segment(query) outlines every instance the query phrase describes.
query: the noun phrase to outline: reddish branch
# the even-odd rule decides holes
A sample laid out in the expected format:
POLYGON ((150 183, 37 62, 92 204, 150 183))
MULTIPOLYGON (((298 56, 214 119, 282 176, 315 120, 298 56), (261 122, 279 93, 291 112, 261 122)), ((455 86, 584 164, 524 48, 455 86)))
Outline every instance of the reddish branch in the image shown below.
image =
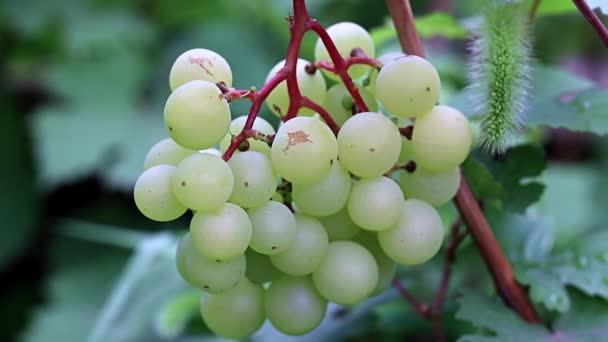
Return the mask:
MULTIPOLYGON (((481 253, 494 281, 498 293, 505 302, 527 322, 540 322, 539 318, 528 297, 526 292, 516 280, 514 276, 513 269, 497 241, 482 211, 474 197, 469 187, 466 179, 463 174, 460 187, 454 201, 459 211, 461 218, 466 225, 481 253)), ((387 6, 395 24, 399 40, 403 49, 407 53, 424 57, 424 51, 415 27, 409 0, 386 0, 387 6)))
POLYGON ((606 47, 608 47, 608 29, 602 22, 595 13, 589 6, 585 0, 572 0, 582 14, 592 27, 603 42, 606 47))
POLYGON ((230 101, 245 98, 249 99, 252 104, 243 131, 233 137, 230 145, 223 156, 223 160, 229 160, 234 153, 243 142, 250 137, 253 124, 264 102, 272 91, 282 82, 286 81, 290 102, 287 112, 283 118, 283 122, 296 117, 300 108, 305 107, 317 112, 335 134, 339 131, 339 127, 331 117, 328 112, 318 104, 301 94, 296 77, 296 67, 303 36, 308 31, 313 31, 317 33, 325 46, 333 64, 331 71, 338 75, 351 95, 358 109, 363 112, 368 110, 357 88, 347 73, 349 66, 356 64, 364 64, 377 66, 378 62, 367 57, 358 55, 352 57, 342 58, 334 43, 323 26, 309 16, 304 0, 294 0, 294 16, 289 18, 290 30, 290 41, 288 47, 286 61, 284 67, 262 87, 259 91, 231 89, 222 84, 218 84, 226 99, 230 101))

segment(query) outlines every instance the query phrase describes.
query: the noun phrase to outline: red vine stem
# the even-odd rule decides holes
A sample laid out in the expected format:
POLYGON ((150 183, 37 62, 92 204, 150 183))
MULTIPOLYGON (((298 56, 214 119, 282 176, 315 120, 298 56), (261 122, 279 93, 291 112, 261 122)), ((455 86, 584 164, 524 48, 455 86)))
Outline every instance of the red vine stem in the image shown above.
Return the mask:
POLYGON ((595 13, 589 6, 585 0, 572 0, 582 14, 592 27, 603 42, 606 47, 608 47, 608 29, 602 22, 595 13))
MULTIPOLYGON (((513 269, 497 241, 481 209, 471 191, 464 174, 461 179, 461 184, 454 201, 463 220, 477 245, 493 279, 498 293, 505 302, 525 320, 529 322, 541 322, 525 291, 515 279, 513 269)), ((412 11, 408 0, 386 0, 387 6, 395 24, 401 46, 406 53, 424 57, 424 51, 419 37, 415 28, 412 11)))

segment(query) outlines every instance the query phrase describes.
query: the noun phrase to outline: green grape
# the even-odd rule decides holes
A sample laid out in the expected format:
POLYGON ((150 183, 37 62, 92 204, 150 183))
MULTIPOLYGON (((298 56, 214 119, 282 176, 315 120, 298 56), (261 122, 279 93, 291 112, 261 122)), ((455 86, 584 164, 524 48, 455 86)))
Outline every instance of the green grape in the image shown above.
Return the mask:
POLYGON ((313 216, 328 216, 334 214, 344 207, 347 201, 351 187, 351 178, 349 173, 337 159, 333 164, 328 175, 323 178, 318 182, 308 185, 293 184, 292 197, 294 202, 303 213, 313 216))
POLYGON ((324 298, 335 303, 346 305, 358 303, 365 299, 375 289, 379 278, 378 267, 374 258, 368 250, 355 242, 349 241, 335 241, 330 244, 328 250, 327 255, 319 267, 312 275, 315 286, 324 298))
POLYGON ((234 178, 234 186, 231 194, 228 200, 244 208, 250 208, 262 205, 270 199, 278 186, 278 178, 274 171, 269 157, 260 152, 252 151, 246 151, 233 156, 228 162, 234 178))
POLYGON ((395 61, 405 57, 407 56, 405 53, 401 52, 387 52, 378 57, 377 60, 383 65, 381 66, 385 66, 395 61))
POLYGON ((247 266, 245 276, 251 281, 256 283, 263 284, 271 281, 281 276, 282 274, 277 268, 273 266, 268 255, 260 254, 249 248, 245 253, 246 258, 247 262, 247 266))
MULTIPOLYGON (((327 90, 325 80, 320 72, 316 72, 311 75, 304 68, 311 63, 303 59, 298 59, 296 66, 296 78, 301 94, 309 98, 316 103, 323 103, 325 99, 327 90)), ((270 110, 279 117, 283 117, 287 114, 290 101, 286 81, 282 81, 267 97, 266 102, 270 110)), ((285 59, 275 65, 269 73, 266 79, 266 83, 280 71, 285 66, 285 59)), ((304 115, 310 115, 315 114, 313 110, 306 108, 300 108, 297 114, 304 115)))
POLYGON ((146 170, 141 174, 136 183, 134 189, 134 198, 136 206, 143 215, 152 220, 163 222, 170 221, 176 219, 185 213, 187 209, 176 197, 171 190, 171 179, 177 169, 173 166, 167 165, 157 165, 146 170))
POLYGON ((295 214, 296 226, 296 235, 294 243, 288 249, 281 253, 270 256, 271 261, 275 267, 284 273, 295 276, 301 276, 309 274, 316 270, 326 255, 329 243, 326 231, 320 222, 316 219, 312 217, 299 214, 295 214))
POLYGON ((213 211, 221 207, 229 198, 233 190, 234 184, 233 173, 227 163, 219 157, 208 153, 197 153, 188 157, 178 164, 176 171, 172 178, 172 186, 173 192, 180 202, 192 209, 198 211, 213 211))
POLYGON ((207 149, 199 150, 199 153, 207 154, 211 154, 220 157, 222 157, 222 154, 218 149, 214 148, 209 148, 207 149))
POLYGON ((284 276, 272 282, 267 290, 264 299, 264 307, 269 320, 276 329, 288 335, 302 335, 311 331, 320 324, 325 315, 327 307, 327 301, 322 297, 314 286, 310 277, 302 277, 284 276))
MULTIPOLYGON (((224 137, 220 143, 220 150, 222 153, 226 151, 230 145, 232 137, 238 135, 244 127, 248 116, 240 116, 233 120, 232 121, 229 129, 229 133, 224 137)), ((272 125, 262 118, 258 116, 255 119, 252 129, 253 129, 266 135, 273 135, 276 133, 272 125)), ((249 151, 255 151, 264 153, 270 158, 270 147, 266 142, 249 138, 247 140, 249 144, 249 151)), ((237 149, 234 154, 241 152, 237 149)))
POLYGON ((422 200, 436 207, 442 206, 454 197, 460 185, 460 172, 458 167, 446 172, 438 173, 431 173, 421 168, 417 168, 413 173, 405 172, 401 172, 400 178, 399 182, 405 196, 409 198, 414 198, 422 200))
POLYGON ((412 137, 412 148, 415 160, 418 166, 435 173, 449 171, 460 165, 468 157, 472 142, 472 134, 470 126, 467 119, 462 113, 457 110, 447 106, 435 106, 432 111, 423 116, 417 118, 412 137))
POLYGON ((373 255, 378 267, 378 281, 375 289, 371 292, 370 297, 382 293, 386 288, 390 287, 393 278, 395 277, 397 269, 397 264, 392 259, 388 257, 379 244, 377 234, 373 232, 361 232, 352 240, 358 243, 367 249, 373 255))
MULTIPOLYGON (((369 33, 363 28, 355 23, 347 22, 341 22, 333 25, 327 28, 327 32, 336 46, 341 57, 345 58, 350 56, 354 48, 360 48, 369 57, 375 57, 375 49, 373 40, 369 33)), ((320 37, 315 44, 315 61, 326 61, 331 62, 331 59, 320 37)), ((352 79, 356 79, 362 76, 372 68, 366 65, 354 65, 348 69, 348 73, 352 79)), ((330 78, 337 80, 340 78, 331 72, 324 73, 330 78)))
POLYGON ((333 160, 337 159, 338 147, 336 139, 331 130, 320 120, 309 117, 296 117, 283 124, 278 130, 271 149, 271 158, 274 169, 284 178, 295 184, 310 184, 319 181, 329 173, 333 160))
POLYGON ((273 201, 267 201, 264 205, 255 208, 249 209, 248 214, 252 224, 253 232, 250 244, 250 247, 257 252, 268 255, 282 253, 292 246, 296 238, 296 221, 294 216, 287 206, 281 203, 273 201))
POLYGON ((371 178, 378 177, 389 171, 393 167, 397 161, 400 153, 401 145, 401 136, 399 130, 391 120, 379 113, 366 112, 360 113, 350 118, 342 127, 338 135, 339 158, 346 169, 355 175, 364 178, 371 178))
POLYGON ((441 87, 439 76, 432 64, 420 57, 412 55, 406 57, 400 58, 382 67, 376 82, 376 95, 378 100, 386 110, 397 116, 404 117, 418 117, 426 113, 432 109, 438 101, 441 87))
POLYGON ((319 218, 319 219, 326 230, 328 235, 329 241, 342 240, 348 240, 352 238, 358 234, 362 230, 352 220, 348 214, 345 206, 341 210, 334 214, 329 216, 319 218))
POLYGON ((182 160, 196 152, 196 151, 184 148, 176 143, 171 139, 167 138, 155 144, 149 151, 144 160, 144 171, 156 165, 167 165, 176 166, 182 160))
POLYGON ((190 225, 190 231, 193 245, 196 252, 203 256, 213 259, 222 260, 227 260, 242 255, 246 250, 252 235, 252 226, 246 212, 241 208, 231 203, 225 203, 223 207, 214 212, 204 212, 200 211, 195 214, 190 225))
POLYGON ((247 266, 245 256, 241 255, 235 258, 229 260, 221 261, 210 259, 197 253, 194 249, 189 232, 181 240, 177 250, 176 259, 179 273, 189 284, 209 293, 219 293, 230 289, 236 286, 238 282, 244 278, 247 266))
MULTIPOLYGON (((353 111, 355 104, 353 99, 343 83, 337 83, 328 90, 324 105, 324 107, 331 116, 335 123, 341 126, 354 114, 353 111)), ((359 92, 370 112, 378 112, 378 105, 373 94, 368 90, 364 88, 359 88, 359 92)))
POLYGON ((404 138, 406 137, 401 137, 401 147, 400 154, 397 162, 402 164, 407 162, 413 160, 413 153, 412 144, 411 140, 404 138))
POLYGON ((348 201, 347 208, 349 215, 354 222, 363 229, 378 231, 389 229, 398 221, 401 214, 404 197, 402 192, 397 183, 391 179, 386 177, 380 177, 376 178, 359 180, 353 187, 348 201))
POLYGON ((408 199, 403 205, 400 219, 396 225, 390 229, 378 233, 378 239, 382 248, 389 257, 399 263, 407 265, 416 265, 426 262, 438 252, 442 243, 444 231, 443 224, 437 210, 425 202, 415 199, 408 199))
POLYGON ((208 81, 212 83, 224 82, 229 88, 232 84, 232 72, 228 63, 222 56, 215 52, 207 49, 195 48, 182 53, 175 61, 170 71, 169 81, 171 90, 174 91, 180 86, 188 82, 195 80, 201 80, 208 81))
POLYGON ((262 325, 266 318, 264 307, 264 290, 262 286, 251 282, 244 278, 238 285, 226 292, 204 296, 201 300, 201 312, 203 320, 209 329, 217 335, 227 338, 234 339, 241 339, 249 336, 258 330, 262 325))
POLYGON ((217 86, 211 82, 195 80, 184 84, 179 87, 169 96, 164 109, 164 121, 170 136, 176 143, 186 148, 199 150, 208 148, 218 144, 228 132, 231 118, 230 109, 226 100, 221 96, 221 92, 217 86))

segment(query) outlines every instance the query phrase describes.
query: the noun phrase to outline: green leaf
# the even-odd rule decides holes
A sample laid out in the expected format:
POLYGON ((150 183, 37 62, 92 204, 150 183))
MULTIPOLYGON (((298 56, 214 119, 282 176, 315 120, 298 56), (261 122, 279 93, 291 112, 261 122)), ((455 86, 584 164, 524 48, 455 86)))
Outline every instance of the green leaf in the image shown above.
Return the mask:
POLYGON ((469 33, 457 20, 457 19, 448 13, 444 12, 434 12, 424 16, 416 17, 415 21, 417 30, 422 38, 431 38, 435 36, 439 36, 450 39, 464 39, 468 38, 469 33))
POLYGON ((174 339, 183 333, 185 330, 189 321, 200 316, 200 312, 201 292, 192 288, 191 288, 178 293, 168 300, 164 308, 162 308, 157 317, 156 324, 156 330, 161 337, 167 339, 174 339))
POLYGON ((563 313, 569 311, 570 309, 571 302, 565 287, 560 280, 559 277, 551 273, 540 270, 534 270, 526 272, 521 272, 516 269, 516 274, 517 278, 522 284, 529 285, 529 294, 532 301, 536 303, 542 303, 547 309, 557 311, 563 313))
MULTIPOLYGON (((541 1, 536 13, 537 16, 552 15, 556 15, 565 14, 577 11, 576 7, 571 0, 552 0, 548 1, 541 1)), ((534 0, 527 0, 529 6, 531 6, 534 0)))
MULTIPOLYGON (((555 322, 554 327, 557 336, 564 334, 568 336, 576 336, 579 341, 604 341, 608 335, 608 303, 604 301, 599 301, 592 297, 585 296, 575 291, 570 291, 569 295, 572 299, 572 303, 570 311, 562 316, 555 322)), ((575 341, 573 337, 571 340, 575 341)))
POLYGON ((461 166, 462 170, 468 181, 471 188, 477 199, 484 200, 501 199, 504 192, 503 186, 497 181, 484 164, 469 156, 461 166))

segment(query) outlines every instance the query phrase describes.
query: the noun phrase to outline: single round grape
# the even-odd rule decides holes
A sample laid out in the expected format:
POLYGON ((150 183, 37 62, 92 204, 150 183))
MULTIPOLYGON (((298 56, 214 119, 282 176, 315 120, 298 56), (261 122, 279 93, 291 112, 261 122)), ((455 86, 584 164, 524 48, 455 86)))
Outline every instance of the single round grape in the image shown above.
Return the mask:
POLYGON ((184 148, 176 143, 171 139, 167 138, 155 144, 149 151, 144 160, 144 171, 156 165, 167 165, 176 166, 182 160, 196 152, 196 151, 184 148))
POLYGON ((172 186, 173 192, 180 202, 192 209, 198 211, 214 211, 221 207, 229 198, 233 190, 234 184, 233 173, 227 163, 219 157, 208 153, 197 153, 188 157, 178 164, 176 171, 172 178, 172 186))
POLYGON ((422 200, 436 207, 440 207, 449 201, 455 196, 460 184, 460 172, 458 166, 450 171, 439 173, 431 173, 421 168, 417 168, 413 173, 405 172, 401 172, 399 183, 404 194, 408 198, 414 198, 422 200))
MULTIPOLYGON (((324 105, 324 107, 331 116, 335 123, 341 126, 354 114, 355 104, 353 99, 343 83, 337 83, 328 90, 324 105)), ((378 104, 373 94, 365 88, 359 88, 359 92, 370 112, 378 112, 378 104)))
POLYGON ((329 241, 342 240, 348 240, 352 238, 358 234, 362 230, 352 220, 348 214, 345 206, 343 209, 332 215, 324 217, 319 218, 319 219, 326 230, 328 235, 329 241))
POLYGON ((339 132, 337 140, 339 149, 339 158, 345 168, 355 175, 364 178, 371 178, 378 177, 389 171, 393 167, 397 161, 401 150, 401 136, 399 130, 392 121, 382 114, 370 112, 360 113, 348 119, 339 132))
POLYGON ((171 138, 180 145, 186 148, 196 150, 204 149, 217 145, 228 132, 231 119, 230 109, 226 100, 221 96, 221 92, 217 86, 211 82, 195 80, 184 84, 179 87, 169 96, 164 109, 164 122, 171 138))
POLYGON ((171 90, 174 91, 180 86, 188 82, 195 80, 201 80, 208 81, 212 83, 224 82, 229 88, 232 84, 232 72, 228 63, 222 56, 215 52, 207 49, 195 48, 182 53, 175 61, 170 71, 169 81, 171 90))
POLYGON ((225 203, 223 207, 214 212, 204 212, 200 211, 195 214, 190 225, 190 232, 194 248, 200 255, 216 260, 227 260, 242 255, 246 250, 252 235, 252 226, 246 212, 241 208, 231 203, 225 203))
MULTIPOLYGON (((296 78, 301 94, 309 98, 314 102, 320 104, 324 102, 327 92, 325 80, 321 72, 317 71, 311 75, 304 69, 311 63, 303 59, 298 59, 296 66, 296 78)), ((266 102, 270 110, 279 117, 283 117, 287 114, 290 101, 286 81, 282 81, 267 97, 266 102)), ((275 65, 269 73, 266 79, 266 83, 278 73, 285 65, 285 59, 275 65)), ((310 115, 315 114, 313 110, 306 108, 299 108, 298 113, 302 115, 310 115)))
MULTIPOLYGON (((375 50, 374 43, 370 34, 363 27, 351 22, 339 22, 327 28, 327 32, 337 48, 342 58, 349 57, 355 48, 359 48, 364 52, 366 56, 374 58, 375 54, 375 50)), ((331 63, 331 59, 328 52, 320 38, 316 41, 315 50, 315 61, 326 61, 331 63)), ((366 65, 353 65, 348 69, 348 73, 352 79, 356 79, 362 76, 372 68, 366 65)), ((331 72, 324 73, 330 78, 337 80, 340 78, 331 72)))
MULTIPOLYGON (((229 130, 229 133, 224 137, 220 143, 220 150, 223 154, 227 150, 230 145, 232 137, 238 135, 244 127, 248 116, 241 116, 232 120, 229 130)), ((273 135, 276 133, 272 125, 262 118, 258 116, 255 119, 252 129, 257 131, 266 135, 273 135)), ((263 153, 270 157, 270 147, 266 142, 250 138, 246 140, 249 142, 249 147, 248 151, 255 151, 263 153)), ((241 152, 237 149, 234 154, 241 152)))
POLYGON ((462 113, 455 109, 447 106, 435 106, 432 111, 418 118, 415 123, 412 138, 412 148, 415 160, 417 165, 431 172, 446 172, 453 169, 461 164, 467 157, 470 151, 472 140, 472 134, 470 126, 467 119, 462 113))
POLYGON ((361 232, 352 240, 358 243, 367 249, 373 255, 378 267, 378 281, 376 286, 369 296, 371 297, 381 293, 390 286, 392 281, 396 274, 397 269, 397 265, 392 259, 388 257, 379 244, 377 234, 373 232, 361 232))
POLYGON ((177 252, 177 260, 178 270, 181 276, 191 285, 209 293, 219 293, 230 289, 236 286, 238 282, 244 278, 247 266, 245 256, 241 255, 235 258, 229 260, 221 261, 210 259, 197 253, 194 249, 191 238, 190 233, 186 233, 180 242, 177 252))
POLYGON ((382 248, 389 257, 399 263, 407 265, 416 265, 426 262, 438 252, 442 244, 444 231, 443 224, 437 210, 425 202, 415 199, 408 199, 403 205, 400 219, 395 226, 390 229, 378 233, 379 242, 382 248))
POLYGON ((323 297, 332 302, 345 305, 356 304, 367 298, 376 287, 378 280, 378 267, 374 258, 369 251, 357 243, 350 241, 335 241, 330 244, 327 255, 319 267, 312 275, 313 281, 316 287, 323 297))
POLYGON ((271 158, 274 169, 284 178, 295 184, 310 184, 320 180, 329 173, 333 161, 337 158, 338 146, 336 139, 329 127, 319 120, 309 117, 296 117, 283 124, 278 130, 271 149, 271 158))
POLYGON ((262 205, 270 199, 278 186, 278 178, 274 171, 269 157, 260 152, 252 151, 246 151, 233 156, 228 162, 234 178, 234 186, 231 194, 228 200, 244 208, 250 208, 262 205))
POLYGON ((391 228, 398 220, 401 214, 404 197, 402 192, 397 183, 391 179, 383 176, 375 178, 359 180, 353 187, 348 201, 347 208, 350 217, 357 225, 364 229, 375 231, 379 231, 391 228))
POLYGON ((405 53, 401 52, 387 52, 378 57, 377 60, 383 65, 381 66, 385 66, 395 61, 405 57, 407 56, 405 53))
POLYGON ((256 283, 263 284, 274 280, 283 274, 277 269, 272 264, 268 255, 260 254, 249 248, 245 253, 247 264, 245 276, 251 281, 256 283))
POLYGON ((282 253, 276 254, 270 256, 271 261, 275 267, 284 273, 295 276, 301 276, 309 274, 316 270, 326 255, 329 243, 326 231, 320 222, 316 219, 312 217, 299 214, 295 214, 296 224, 296 236, 293 244, 282 253))
POLYGON ((158 165, 145 170, 139 177, 134 188, 134 198, 136 206, 143 215, 152 220, 163 222, 170 221, 176 219, 185 213, 187 209, 175 196, 172 192, 171 187, 171 179, 175 172, 176 167, 168 165, 158 165))
POLYGON ((327 307, 327 301, 322 297, 314 286, 310 277, 300 277, 284 276, 272 282, 267 290, 264 299, 264 307, 269 320, 276 329, 288 335, 302 335, 313 330, 324 318, 327 307))
POLYGON ((217 335, 227 338, 234 339, 241 339, 249 336, 258 330, 262 325, 266 318, 264 307, 264 290, 262 286, 251 282, 244 278, 237 286, 223 293, 204 296, 201 300, 201 315, 208 328, 217 335))
POLYGON ((264 205, 255 208, 249 209, 248 214, 252 224, 253 232, 250 244, 250 247, 257 252, 268 255, 282 253, 292 246, 296 238, 296 221, 294 216, 287 206, 281 203, 273 201, 267 201, 264 205))
POLYGON ((328 216, 334 214, 344 207, 350 194, 351 184, 351 176, 338 160, 335 160, 328 174, 318 182, 309 185, 293 184, 292 195, 293 200, 299 209, 304 213, 313 216, 328 216))
POLYGON ((418 117, 426 113, 433 108, 438 101, 441 87, 439 76, 433 65, 421 57, 411 55, 406 57, 400 58, 382 67, 378 76, 376 83, 376 94, 378 101, 382 104, 383 108, 395 115, 403 117, 418 117))

